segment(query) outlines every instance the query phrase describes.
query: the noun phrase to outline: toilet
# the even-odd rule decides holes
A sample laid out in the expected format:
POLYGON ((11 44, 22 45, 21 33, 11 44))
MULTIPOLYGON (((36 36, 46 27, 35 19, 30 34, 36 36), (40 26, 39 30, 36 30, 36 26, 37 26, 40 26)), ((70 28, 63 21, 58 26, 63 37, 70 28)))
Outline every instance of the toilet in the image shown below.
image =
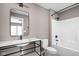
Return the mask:
POLYGON ((57 54, 57 50, 53 47, 51 46, 52 47, 48 47, 48 39, 43 39, 42 41, 42 45, 44 46, 42 46, 45 50, 45 55, 50 55, 48 56, 52 55, 50 56, 55 55, 57 54))
POLYGON ((46 54, 51 56, 52 55, 56 55, 57 54, 57 50, 55 48, 51 47, 47 47, 46 52, 46 54))

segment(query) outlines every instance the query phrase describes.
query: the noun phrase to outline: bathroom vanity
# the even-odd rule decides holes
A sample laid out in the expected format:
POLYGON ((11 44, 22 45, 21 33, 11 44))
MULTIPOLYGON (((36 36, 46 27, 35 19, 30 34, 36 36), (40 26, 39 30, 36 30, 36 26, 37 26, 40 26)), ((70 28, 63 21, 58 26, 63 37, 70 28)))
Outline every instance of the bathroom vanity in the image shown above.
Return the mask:
POLYGON ((6 50, 7 49, 16 47, 20 47, 19 51, 14 52, 4 55, 5 56, 6 56, 20 52, 21 54, 19 55, 25 55, 21 52, 27 50, 29 50, 27 49, 23 50, 22 47, 27 45, 32 42, 32 44, 35 46, 31 48, 28 49, 34 49, 33 51, 35 52, 40 56, 41 56, 42 48, 41 43, 41 39, 35 39, 31 38, 33 39, 30 38, 28 39, 17 40, 13 40, 5 41, 0 42, 0 56, 2 51, 2 50, 6 50), (40 53, 37 52, 36 49, 37 46, 40 47, 40 53), (39 44, 37 43, 35 42, 39 42, 39 44))

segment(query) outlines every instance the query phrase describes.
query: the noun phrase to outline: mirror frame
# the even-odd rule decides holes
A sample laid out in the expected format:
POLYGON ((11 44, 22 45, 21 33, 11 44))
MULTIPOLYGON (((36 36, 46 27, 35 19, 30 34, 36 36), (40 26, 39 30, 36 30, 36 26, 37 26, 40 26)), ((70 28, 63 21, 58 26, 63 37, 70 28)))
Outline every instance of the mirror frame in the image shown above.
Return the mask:
MULTIPOLYGON (((21 10, 15 9, 10 9, 9 12, 9 33, 10 37, 20 37, 17 35, 11 35, 11 10, 16 10, 21 11, 27 13, 28 13, 28 27, 27 25, 28 31, 28 35, 26 36, 28 36, 30 32, 29 33, 30 30, 29 29, 30 25, 29 20, 30 22, 29 17, 29 12, 21 10)), ((24 32, 23 35, 21 36, 24 36, 24 32)))

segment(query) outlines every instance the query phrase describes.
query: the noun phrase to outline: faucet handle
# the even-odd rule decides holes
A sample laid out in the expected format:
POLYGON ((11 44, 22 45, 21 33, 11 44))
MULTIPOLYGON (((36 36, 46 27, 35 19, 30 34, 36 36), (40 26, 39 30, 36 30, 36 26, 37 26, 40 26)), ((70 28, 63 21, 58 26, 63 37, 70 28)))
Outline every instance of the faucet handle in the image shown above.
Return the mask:
POLYGON ((58 41, 60 40, 55 40, 58 41))
POLYGON ((58 35, 55 35, 55 38, 58 38, 58 35))

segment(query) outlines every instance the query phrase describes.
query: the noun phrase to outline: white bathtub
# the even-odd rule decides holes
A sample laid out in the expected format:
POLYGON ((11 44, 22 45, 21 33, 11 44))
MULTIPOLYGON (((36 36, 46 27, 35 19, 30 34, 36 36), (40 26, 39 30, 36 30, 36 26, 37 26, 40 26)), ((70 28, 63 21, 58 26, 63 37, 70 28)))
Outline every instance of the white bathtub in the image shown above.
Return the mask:
POLYGON ((76 50, 69 48, 61 46, 53 45, 53 49, 54 47, 57 51, 57 54, 55 55, 60 56, 79 56, 79 51, 77 50, 76 50))

